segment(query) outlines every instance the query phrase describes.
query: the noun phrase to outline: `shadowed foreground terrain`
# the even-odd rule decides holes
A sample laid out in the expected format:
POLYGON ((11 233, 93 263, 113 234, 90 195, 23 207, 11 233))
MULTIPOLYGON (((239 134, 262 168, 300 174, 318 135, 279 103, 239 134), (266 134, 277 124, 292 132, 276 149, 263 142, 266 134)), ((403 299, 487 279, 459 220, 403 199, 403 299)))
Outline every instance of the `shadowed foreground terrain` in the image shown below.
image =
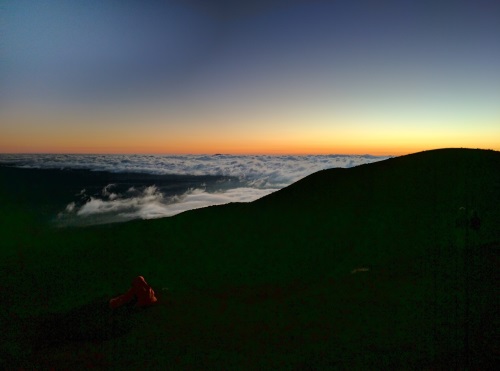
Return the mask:
POLYGON ((2 340, 0 347, 1 368, 39 368, 163 369, 409 369, 492 368, 499 355, 497 288, 500 236, 500 152, 462 149, 444 149, 413 154, 349 169, 334 169, 317 172, 282 190, 249 204, 232 204, 190 211, 171 218, 80 228, 57 228, 42 215, 57 204, 64 205, 64 198, 79 187, 70 172, 0 168, 0 293, 2 340), (146 309, 123 308, 111 314, 105 300, 126 290, 134 276, 143 274, 159 295, 159 305, 146 309), (481 221, 479 230, 469 227, 475 210, 481 221))

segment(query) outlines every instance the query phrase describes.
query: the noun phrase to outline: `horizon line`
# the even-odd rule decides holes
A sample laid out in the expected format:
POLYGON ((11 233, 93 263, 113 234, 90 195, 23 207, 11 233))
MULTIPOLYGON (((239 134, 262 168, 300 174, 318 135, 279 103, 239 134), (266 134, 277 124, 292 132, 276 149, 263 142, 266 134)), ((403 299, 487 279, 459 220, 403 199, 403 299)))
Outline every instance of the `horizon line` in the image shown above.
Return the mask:
POLYGON ((334 156, 332 155, 341 156, 362 156, 385 157, 393 157, 413 153, 413 152, 404 153, 399 155, 389 154, 377 155, 369 153, 304 153, 292 153, 288 152, 278 153, 175 153, 143 152, 0 152, 0 155, 115 155, 119 156, 130 155, 140 155, 163 156, 277 156, 334 156))
POLYGON ((137 155, 141 156, 145 155, 156 156, 277 156, 333 156, 361 156, 384 157, 397 157, 422 152, 443 149, 474 149, 499 151, 494 149, 488 148, 456 147, 444 147, 440 148, 422 149, 416 151, 384 154, 375 154, 367 152, 363 153, 340 153, 331 152, 327 153, 321 152, 319 153, 309 152, 291 153, 293 152, 270 153, 245 152, 239 153, 235 152, 229 153, 218 152, 212 153, 203 152, 198 153, 194 152, 190 153, 184 152, 139 152, 72 152, 71 151, 65 152, 39 151, 27 152, 0 152, 0 155, 114 155, 118 156, 133 155, 137 155))

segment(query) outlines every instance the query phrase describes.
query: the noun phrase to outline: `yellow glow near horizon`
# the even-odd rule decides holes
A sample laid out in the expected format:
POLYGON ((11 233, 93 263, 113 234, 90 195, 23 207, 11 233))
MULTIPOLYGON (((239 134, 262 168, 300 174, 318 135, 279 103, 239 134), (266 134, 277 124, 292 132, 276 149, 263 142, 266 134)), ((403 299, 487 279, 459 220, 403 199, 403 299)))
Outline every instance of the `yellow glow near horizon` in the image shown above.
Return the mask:
POLYGON ((283 138, 276 137, 256 138, 228 138, 226 139, 201 137, 195 138, 188 138, 180 136, 165 136, 134 138, 124 136, 116 139, 111 143, 106 136, 97 137, 59 136, 35 136, 27 146, 24 139, 4 135, 0 141, 1 153, 116 153, 184 154, 212 154, 216 153, 235 154, 270 154, 274 155, 287 154, 361 154, 384 155, 402 155, 437 148, 458 147, 479 148, 500 150, 500 146, 491 138, 476 138, 464 137, 458 138, 428 137, 410 134, 405 137, 399 136, 388 138, 383 142, 369 136, 355 140, 340 136, 333 138, 328 137, 311 139, 297 137, 283 138))
POLYGON ((135 114, 118 117, 94 116, 90 117, 61 115, 52 118, 27 116, 3 121, 0 139, 0 153, 131 153, 172 154, 212 154, 217 153, 240 154, 349 154, 402 155, 437 148, 462 147, 500 150, 500 125, 495 125, 492 121, 481 125, 481 131, 475 131, 471 124, 461 126, 450 122, 439 123, 435 122, 398 124, 393 121, 372 123, 351 117, 329 117, 325 115, 267 115, 255 115, 239 121, 232 115, 205 116, 200 114, 189 117, 172 115, 168 116, 135 114))

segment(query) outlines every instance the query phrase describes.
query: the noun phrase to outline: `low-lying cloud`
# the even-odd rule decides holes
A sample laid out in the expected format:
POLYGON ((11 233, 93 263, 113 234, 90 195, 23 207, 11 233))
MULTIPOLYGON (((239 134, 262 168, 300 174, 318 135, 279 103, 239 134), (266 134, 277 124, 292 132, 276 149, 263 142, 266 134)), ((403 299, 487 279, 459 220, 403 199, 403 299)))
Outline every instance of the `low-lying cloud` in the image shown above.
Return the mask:
POLYGON ((125 155, 0 155, 0 163, 23 168, 62 169, 83 169, 111 173, 126 173, 151 174, 160 176, 169 175, 192 177, 203 176, 215 176, 221 178, 208 184, 205 180, 191 181, 189 186, 177 188, 175 192, 169 191, 165 185, 135 184, 126 189, 123 184, 110 183, 98 191, 87 192, 84 188, 75 195, 75 201, 68 204, 58 215, 58 220, 62 225, 75 224, 82 225, 106 223, 136 219, 148 219, 172 216, 188 210, 234 202, 251 202, 289 185, 317 171, 337 167, 348 168, 389 158, 366 155, 356 155, 260 156, 210 155, 197 156, 125 155))
POLYGON ((366 155, 309 155, 305 156, 285 155, 280 156, 260 155, 250 156, 220 155, 116 155, 30 155, 9 154, 0 156, 0 162, 11 164, 18 167, 33 168, 74 169, 87 169, 95 171, 143 173, 161 175, 188 175, 203 176, 207 175, 233 177, 253 188, 283 188, 317 171, 337 167, 348 168, 389 158, 389 156, 381 157, 366 155))
MULTIPOLYGON (((219 192, 210 193, 203 189, 191 189, 178 196, 165 197, 156 186, 150 186, 131 198, 128 194, 123 195, 111 193, 105 198, 89 197, 87 201, 78 207, 74 202, 68 204, 65 210, 57 215, 61 225, 84 225, 99 224, 137 219, 151 219, 172 216, 186 211, 215 205, 219 205, 234 202, 250 202, 274 192, 276 189, 261 189, 241 187, 219 192)), ((106 186, 102 193, 106 193, 106 186)))

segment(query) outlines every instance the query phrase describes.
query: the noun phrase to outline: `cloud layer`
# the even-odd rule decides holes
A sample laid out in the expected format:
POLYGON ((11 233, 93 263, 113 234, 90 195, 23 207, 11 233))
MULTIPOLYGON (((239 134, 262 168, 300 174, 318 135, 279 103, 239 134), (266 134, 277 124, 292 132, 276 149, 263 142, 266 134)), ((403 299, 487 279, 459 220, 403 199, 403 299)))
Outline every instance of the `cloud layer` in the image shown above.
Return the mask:
POLYGON ((19 155, 0 155, 0 162, 13 166, 27 168, 86 169, 111 173, 140 173, 160 175, 195 176, 214 176, 225 177, 212 184, 201 183, 177 190, 173 195, 160 186, 144 184, 124 189, 122 184, 109 183, 97 192, 90 194, 83 188, 77 195, 75 201, 70 203, 58 215, 59 222, 64 225, 73 224, 81 225, 98 224, 136 219, 148 219, 172 216, 188 210, 234 202, 251 202, 289 185, 319 170, 337 167, 346 168, 382 160, 389 157, 332 155, 310 156, 243 156, 223 155, 201 156, 119 155, 19 155))
POLYGON ((79 169, 89 169, 95 171, 118 172, 131 172, 163 175, 167 174, 184 175, 210 175, 235 177, 244 182, 251 188, 282 188, 308 175, 320 170, 338 167, 346 168, 387 159, 388 157, 378 157, 367 155, 320 155, 298 156, 270 156, 202 155, 171 156, 161 155, 31 155, 8 154, 0 156, 0 162, 8 163, 20 167, 32 168, 79 169))

